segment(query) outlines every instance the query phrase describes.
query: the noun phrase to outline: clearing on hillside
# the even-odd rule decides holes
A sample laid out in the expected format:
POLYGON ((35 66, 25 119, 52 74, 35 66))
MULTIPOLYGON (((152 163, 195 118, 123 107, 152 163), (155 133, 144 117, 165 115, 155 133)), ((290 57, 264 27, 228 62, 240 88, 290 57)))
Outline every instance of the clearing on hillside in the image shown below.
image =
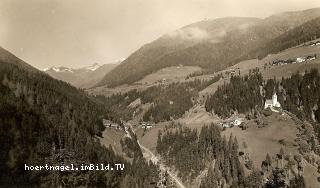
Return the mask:
POLYGON ((192 73, 201 71, 201 69, 200 67, 192 66, 171 66, 173 67, 168 67, 161 69, 154 73, 150 74, 146 76, 141 80, 136 82, 136 84, 149 84, 161 82, 177 82, 181 80, 181 79, 185 79, 188 75, 192 74, 192 73))
POLYGON ((229 138, 230 134, 237 137, 240 149, 244 149, 242 143, 244 142, 247 144, 250 157, 253 161, 256 167, 260 167, 262 161, 265 160, 266 154, 274 155, 278 153, 282 147, 286 154, 294 154, 298 153, 298 149, 297 144, 295 141, 298 131, 297 126, 293 120, 289 116, 285 115, 281 115, 277 113, 273 113, 272 115, 266 118, 268 123, 265 127, 259 128, 256 122, 250 120, 247 125, 248 127, 245 131, 238 127, 228 128, 221 133, 229 138), (284 142, 286 144, 280 144, 284 142))

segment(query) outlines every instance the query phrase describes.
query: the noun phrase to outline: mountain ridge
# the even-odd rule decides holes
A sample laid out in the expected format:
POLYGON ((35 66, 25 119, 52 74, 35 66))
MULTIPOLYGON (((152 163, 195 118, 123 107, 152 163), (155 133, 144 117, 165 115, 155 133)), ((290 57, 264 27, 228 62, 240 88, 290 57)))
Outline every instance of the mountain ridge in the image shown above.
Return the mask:
MULTIPOLYGON (((226 26, 220 28, 220 31, 226 31, 220 35, 215 35, 217 39, 212 41, 210 37, 203 40, 207 36, 202 32, 198 30, 187 30, 186 35, 196 40, 185 40, 181 41, 179 38, 181 33, 175 33, 177 37, 168 44, 165 39, 169 36, 167 34, 154 41, 143 46, 132 54, 116 68, 107 74, 96 86, 105 86, 112 87, 124 84, 130 84, 140 79, 149 74, 167 66, 184 65, 196 65, 208 69, 213 72, 218 71, 227 66, 234 64, 234 61, 250 52, 271 40, 292 29, 308 21, 320 16, 320 8, 317 8, 300 11, 295 11, 278 14, 262 19, 247 18, 241 21, 236 24, 232 23, 233 27, 226 29, 226 26), (249 24, 246 26, 242 25, 249 24)), ((228 17, 215 20, 217 28, 213 29, 219 30, 220 25, 218 21, 225 20, 233 21, 240 18, 228 17)), ((183 28, 184 30, 198 24, 209 23, 213 23, 210 20, 193 23, 183 28)))
POLYGON ((95 63, 93 64, 85 67, 77 68, 70 68, 62 66, 57 67, 55 66, 48 68, 44 69, 43 71, 54 78, 64 81, 65 81, 77 87, 84 88, 89 88, 99 82, 103 77, 103 76, 117 66, 120 63, 116 62, 118 63, 102 64, 95 63))

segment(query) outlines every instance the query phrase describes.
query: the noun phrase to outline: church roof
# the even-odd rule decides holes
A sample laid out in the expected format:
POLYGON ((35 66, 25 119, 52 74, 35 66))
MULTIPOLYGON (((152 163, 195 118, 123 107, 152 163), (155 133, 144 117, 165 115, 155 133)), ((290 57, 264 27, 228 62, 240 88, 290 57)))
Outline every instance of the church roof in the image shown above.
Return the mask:
POLYGON ((265 101, 265 104, 273 104, 273 101, 268 99, 265 101))

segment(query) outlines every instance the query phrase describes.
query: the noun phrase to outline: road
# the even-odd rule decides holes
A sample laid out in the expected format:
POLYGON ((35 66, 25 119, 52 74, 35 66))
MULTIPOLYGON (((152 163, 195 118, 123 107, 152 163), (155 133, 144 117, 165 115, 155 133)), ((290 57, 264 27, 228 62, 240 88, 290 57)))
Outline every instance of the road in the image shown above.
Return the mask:
POLYGON ((140 147, 144 152, 143 153, 144 157, 148 160, 150 160, 154 163, 159 165, 160 170, 167 171, 168 175, 175 181, 177 186, 181 188, 186 188, 181 181, 175 174, 170 171, 170 168, 166 167, 150 150, 139 143, 139 140, 138 143, 140 147))
MULTIPOLYGON (((147 148, 141 144, 140 143, 138 139, 137 142, 142 150, 143 151, 143 155, 144 157, 147 161, 151 160, 154 164, 159 164, 159 167, 161 171, 167 171, 168 175, 175 181, 176 185, 180 188, 186 188, 183 184, 181 180, 172 172, 171 172, 169 167, 165 167, 167 166, 161 162, 156 155, 155 155, 147 148)), ((128 137, 131 138, 131 136, 128 130, 127 129, 125 130, 126 134, 125 133, 124 137, 128 137)), ((134 134, 136 134, 135 133, 134 129, 130 126, 130 127, 134 134)))

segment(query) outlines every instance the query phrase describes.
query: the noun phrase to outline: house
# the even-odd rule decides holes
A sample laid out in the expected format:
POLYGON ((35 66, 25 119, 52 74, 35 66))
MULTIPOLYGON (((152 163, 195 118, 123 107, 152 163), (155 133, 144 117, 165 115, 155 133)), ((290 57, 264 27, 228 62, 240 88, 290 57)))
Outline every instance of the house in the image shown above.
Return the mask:
POLYGON ((110 127, 114 128, 118 128, 118 124, 112 123, 110 127))
POLYGON ((224 123, 220 123, 218 124, 224 128, 231 128, 235 126, 239 126, 242 122, 242 120, 240 119, 236 119, 232 121, 222 122, 224 123))
POLYGON ((284 60, 285 64, 291 64, 295 63, 295 60, 289 59, 285 61, 284 60))
POLYGON ((143 122, 142 124, 142 128, 147 129, 148 129, 152 128, 152 124, 143 122))
POLYGON ((232 128, 233 126, 233 124, 229 122, 224 122, 226 123, 222 123, 222 127, 225 128, 232 128))
POLYGON ((103 120, 103 125, 107 127, 111 127, 112 122, 109 120, 103 119, 102 122, 103 120))
POLYGON ((308 55, 306 59, 308 60, 306 61, 311 61, 316 59, 316 55, 312 55, 314 56, 310 55, 309 57, 308 55))
POLYGON ((149 129, 152 128, 152 124, 151 123, 143 122, 141 123, 141 127, 145 129, 149 129))
POLYGON ((265 109, 268 108, 278 107, 279 109, 281 106, 280 104, 277 100, 277 95, 278 94, 274 93, 271 100, 268 100, 268 98, 265 102, 265 106, 264 107, 265 109))
POLYGON ((236 73, 236 71, 235 70, 231 70, 230 74, 232 75, 230 76, 234 76, 236 73))
POLYGON ((272 66, 279 65, 285 64, 284 63, 284 61, 282 60, 276 60, 272 62, 272 66))
POLYGON ((298 57, 296 60, 297 63, 305 62, 306 60, 306 58, 304 57, 298 57))
POLYGON ((242 119, 237 118, 237 119, 234 120, 233 123, 234 126, 238 126, 243 122, 242 119))

